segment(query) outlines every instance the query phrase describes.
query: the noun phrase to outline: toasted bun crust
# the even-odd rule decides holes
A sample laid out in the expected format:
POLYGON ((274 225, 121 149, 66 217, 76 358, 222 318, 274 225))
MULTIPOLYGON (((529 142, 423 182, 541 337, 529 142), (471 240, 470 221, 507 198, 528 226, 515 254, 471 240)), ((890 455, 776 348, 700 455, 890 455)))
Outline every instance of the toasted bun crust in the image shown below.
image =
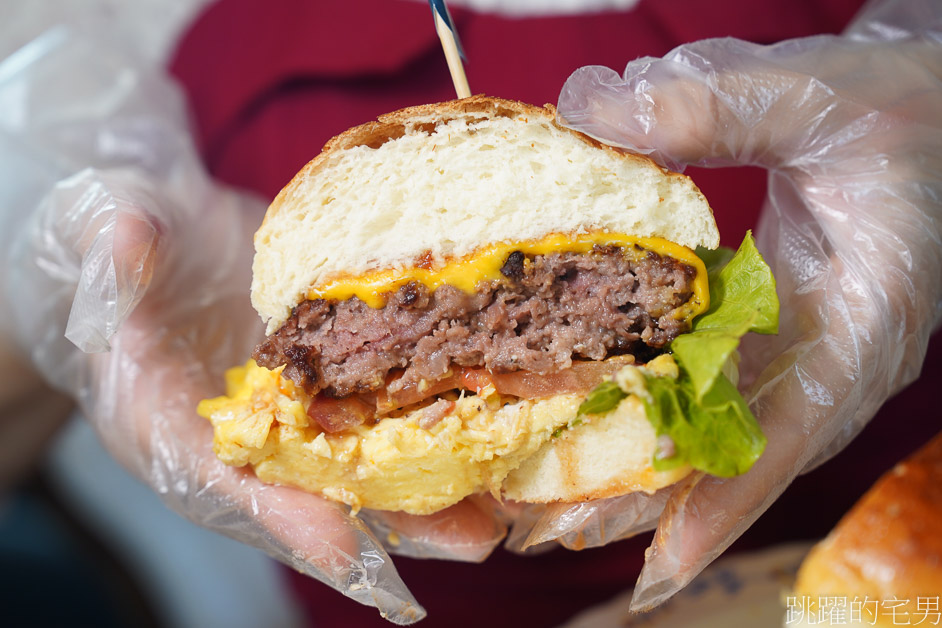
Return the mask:
MULTIPOLYGON (((908 600, 910 605, 897 608, 897 618, 915 618, 919 610, 916 605, 919 598, 935 600, 942 590, 942 433, 909 458, 885 474, 844 517, 826 539, 813 548, 799 570, 795 587, 797 595, 820 596, 847 596, 851 601, 855 598, 881 601, 908 600)), ((874 617, 864 617, 866 625, 894 625, 890 613, 881 611, 874 617)))
POLYGON ((718 247, 719 236, 708 202, 688 177, 662 169, 649 159, 607 146, 556 124, 553 106, 539 107, 477 95, 472 98, 404 109, 351 129, 327 142, 321 154, 304 167, 274 200, 256 237, 251 300, 272 334, 310 290, 338 277, 357 276, 372 270, 410 266, 429 252, 433 263, 464 256, 494 242, 532 240, 554 233, 578 233, 602 230, 644 237, 656 236, 690 247, 718 247))
POLYGON ((507 476, 502 491, 506 498, 529 503, 578 502, 617 496, 633 492, 653 492, 678 481, 691 472, 689 465, 669 471, 655 471, 652 464, 657 445, 655 432, 645 414, 644 406, 636 396, 628 396, 611 414, 588 418, 585 423, 565 431, 545 445, 507 476))

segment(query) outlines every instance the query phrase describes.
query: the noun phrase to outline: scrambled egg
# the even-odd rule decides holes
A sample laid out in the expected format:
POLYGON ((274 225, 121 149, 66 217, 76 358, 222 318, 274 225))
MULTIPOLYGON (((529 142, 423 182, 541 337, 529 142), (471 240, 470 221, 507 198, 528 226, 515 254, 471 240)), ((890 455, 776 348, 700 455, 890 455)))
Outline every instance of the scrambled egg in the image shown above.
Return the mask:
POLYGON ((348 504, 354 511, 364 508, 405 511, 414 514, 430 514, 453 504, 471 494, 488 491, 497 495, 506 476, 534 453, 560 429, 574 422, 584 395, 570 394, 532 401, 524 400, 494 408, 477 396, 460 396, 453 411, 427 430, 419 425, 423 410, 416 410, 401 418, 386 418, 371 426, 364 425, 335 434, 326 433, 305 414, 302 391, 280 375, 281 368, 273 371, 250 362, 226 371, 227 395, 200 402, 197 413, 210 420, 214 428, 214 451, 224 463, 235 466, 252 465, 261 481, 293 486, 348 504))

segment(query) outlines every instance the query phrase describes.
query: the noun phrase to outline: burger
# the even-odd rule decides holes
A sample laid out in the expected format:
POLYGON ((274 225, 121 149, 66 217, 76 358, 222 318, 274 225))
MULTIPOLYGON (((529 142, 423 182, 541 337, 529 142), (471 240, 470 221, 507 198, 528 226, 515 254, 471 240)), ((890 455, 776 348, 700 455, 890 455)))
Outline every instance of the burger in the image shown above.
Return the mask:
POLYGON ((722 249, 710 205, 692 181, 647 159, 560 126, 551 104, 541 108, 498 98, 476 97, 400 110, 336 136, 276 197, 255 237, 252 302, 268 329, 249 362, 226 373, 226 395, 202 401, 197 411, 213 423, 215 452, 227 465, 250 465, 261 480, 300 488, 360 508, 429 514, 477 493, 526 502, 582 501, 666 487, 696 469, 723 476, 746 472, 761 453, 766 441, 735 386, 736 346, 745 332, 774 333, 778 309, 773 278, 748 235, 737 253, 722 249))

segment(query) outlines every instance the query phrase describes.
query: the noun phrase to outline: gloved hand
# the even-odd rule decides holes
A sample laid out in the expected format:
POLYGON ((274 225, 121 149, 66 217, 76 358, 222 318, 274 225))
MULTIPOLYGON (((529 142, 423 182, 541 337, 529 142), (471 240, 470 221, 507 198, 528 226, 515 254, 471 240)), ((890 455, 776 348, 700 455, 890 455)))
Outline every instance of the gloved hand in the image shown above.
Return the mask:
MULTIPOLYGON (((0 64, 0 100, 11 115, 0 118, 0 161, 3 165, 1 250, 7 252, 0 275, 2 322, 46 379, 75 397, 107 448, 121 463, 161 495, 167 504, 195 522, 255 546, 365 604, 374 606, 395 623, 412 623, 425 614, 402 582, 380 541, 361 519, 350 516, 346 507, 294 489, 264 485, 249 470, 226 467, 213 455, 211 425, 194 412, 199 400, 221 393, 224 369, 244 361, 262 335, 262 326, 248 299, 253 248, 250 238, 262 219, 264 205, 257 199, 214 185, 201 167, 189 136, 181 96, 159 70, 97 31, 55 30, 0 64)), ((485 557, 506 533, 489 506, 471 500, 430 518, 373 516, 377 529, 395 533, 400 552, 472 561, 485 557)))
POLYGON ((658 515, 657 531, 634 595, 633 610, 650 608, 678 591, 751 525, 798 475, 837 452, 858 433, 888 397, 918 376, 929 337, 942 314, 942 5, 927 1, 874 4, 842 37, 821 36, 764 47, 730 39, 699 42, 680 47, 661 59, 631 61, 623 76, 598 66, 579 69, 565 84, 558 103, 559 116, 568 125, 602 140, 645 152, 669 167, 755 165, 769 170, 769 192, 758 230, 759 246, 776 275, 782 308, 779 336, 750 338, 744 343, 741 386, 768 439, 767 449, 750 473, 727 480, 696 475, 669 492, 574 506, 558 505, 533 514, 526 530, 529 544, 549 540, 601 544, 652 526, 658 515))

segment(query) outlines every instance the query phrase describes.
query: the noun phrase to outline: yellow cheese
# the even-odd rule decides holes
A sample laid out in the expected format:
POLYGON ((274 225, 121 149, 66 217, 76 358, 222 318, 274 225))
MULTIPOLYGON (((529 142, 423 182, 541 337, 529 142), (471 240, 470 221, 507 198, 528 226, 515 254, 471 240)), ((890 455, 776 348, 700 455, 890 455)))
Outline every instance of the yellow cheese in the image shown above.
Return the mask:
POLYGON ((306 295, 308 299, 324 299, 342 301, 356 296, 372 308, 381 308, 386 303, 385 295, 410 282, 422 282, 431 292, 444 284, 451 285, 472 294, 481 282, 498 280, 503 277, 500 270, 511 253, 518 251, 530 256, 564 252, 587 253, 597 245, 615 245, 623 248, 626 255, 641 258, 649 251, 675 259, 696 269, 696 277, 693 284, 693 295, 686 305, 674 314, 678 319, 691 319, 709 308, 709 293, 706 270, 702 261, 688 248, 657 237, 644 238, 609 232, 596 232, 574 235, 552 234, 539 240, 491 244, 469 256, 451 261, 438 268, 415 267, 374 271, 363 276, 338 278, 311 290, 306 295))

